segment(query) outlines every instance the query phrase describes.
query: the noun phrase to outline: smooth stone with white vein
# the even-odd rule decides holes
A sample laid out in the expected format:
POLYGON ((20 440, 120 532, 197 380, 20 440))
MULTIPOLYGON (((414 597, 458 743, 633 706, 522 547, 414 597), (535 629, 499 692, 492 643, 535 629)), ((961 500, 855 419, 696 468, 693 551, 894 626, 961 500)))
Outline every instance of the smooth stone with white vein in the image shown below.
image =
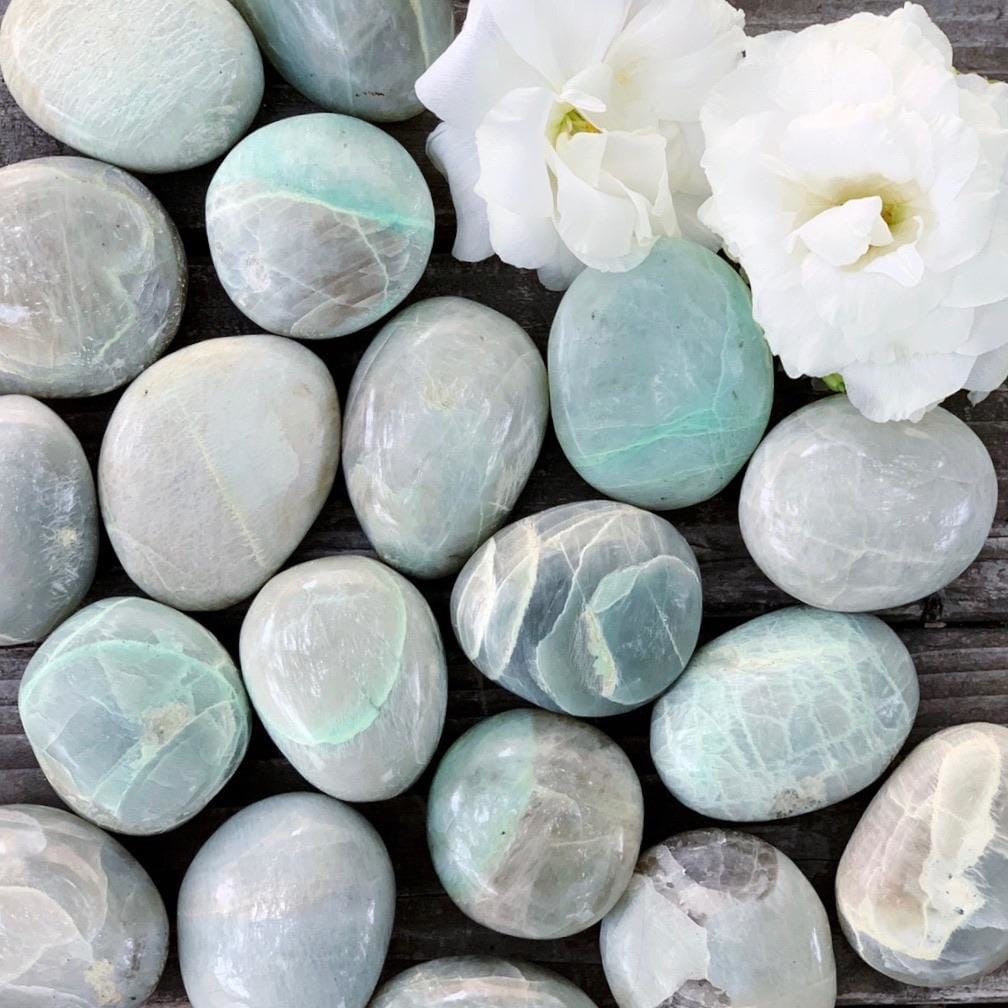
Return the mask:
POLYGON ((832 613, 801 606, 762 616, 732 630, 698 650, 681 678, 655 707, 651 727, 651 754, 664 783, 680 802, 710 818, 740 822, 779 819, 823 808, 857 793, 878 778, 903 746, 918 711, 919 689, 913 659, 897 635, 875 616, 832 613))
POLYGON ((606 977, 619 1008, 835 1008, 836 975, 829 921, 815 890, 792 861, 776 848, 748 834, 707 828, 677 835, 644 853, 625 894, 601 926, 601 954, 606 977))
POLYGON ((255 710, 279 749, 309 782, 332 796, 351 802, 389 799, 410 787, 428 765, 440 738, 446 712, 447 686, 445 657, 437 624, 425 599, 408 581, 379 562, 360 556, 333 556, 303 564, 278 574, 257 594, 241 627, 241 667, 255 710))
POLYGON ((378 834, 360 814, 345 804, 319 794, 297 793, 271 797, 243 809, 216 831, 196 855, 183 880, 178 901, 179 962, 191 1008, 365 1008, 379 977, 391 935, 395 905, 395 881, 389 857, 378 834))
POLYGON ((263 64, 253 35, 241 17, 226 0, 11 0, 0 29, 0 69, 15 101, 38 126, 61 141, 90 156, 139 172, 173 172, 205 164, 227 151, 249 127, 260 105, 264 88, 263 64))
POLYGON ((452 621, 464 653, 486 676, 525 699, 547 709, 587 717, 617 714, 643 705, 667 689, 682 672, 696 645, 702 613, 702 594, 698 567, 691 548, 671 524, 654 514, 610 501, 588 501, 553 508, 512 524, 491 538, 471 559, 458 577, 452 596, 452 621))
POLYGON ((536 346, 518 325, 494 310, 462 298, 442 296, 409 307, 387 325, 367 349, 354 377, 347 403, 343 451, 349 497, 366 534, 382 558, 411 576, 429 578, 455 573, 506 518, 523 489, 537 459, 548 423, 549 397, 546 370, 536 346))
POLYGON ((3 967, 0 973, 0 1008, 139 1008, 156 989, 168 952, 169 921, 161 897, 143 867, 123 848, 100 829, 62 810, 30 805, 0 805, 0 929, 3 967))
POLYGON ((295 342, 272 336, 244 336, 208 340, 173 353, 144 372, 124 393, 112 416, 103 441, 99 466, 99 488, 103 516, 114 549, 127 574, 153 598, 183 610, 219 610, 250 596, 280 568, 316 519, 332 486, 339 460, 340 410, 333 379, 319 358, 295 342))
POLYGON ((221 164, 207 192, 206 221, 211 254, 221 283, 238 308, 262 328, 278 334, 305 339, 331 338, 356 332, 388 314, 413 290, 426 268, 433 245, 434 213, 430 192, 415 162, 402 146, 376 127, 346 116, 322 113, 288 118, 259 129, 239 144, 221 164))
POLYGON ((89 396, 109 391, 132 379, 163 352, 179 328, 187 281, 185 257, 177 230, 150 191, 126 173, 100 162, 74 157, 52 157, 22 162, 0 169, 0 391, 50 397, 89 396))
POLYGON ((799 600, 824 609, 853 612, 883 609, 910 603, 942 589, 967 569, 983 547, 995 516, 999 488, 993 464, 984 444, 966 424, 942 408, 933 409, 919 422, 874 423, 860 414, 844 396, 833 396, 804 407, 774 428, 754 455, 742 487, 739 514, 742 536, 755 562, 776 585, 799 600))
POLYGON ((931 988, 971 982, 1008 962, 1008 728, 997 724, 975 723, 944 729, 920 744, 895 771, 867 809, 850 840, 838 866, 836 887, 837 905, 843 930, 855 950, 872 968, 900 982, 931 988))
POLYGON ((140 598, 115 598, 92 604, 61 625, 32 657, 21 680, 18 703, 23 728, 43 771, 58 794, 77 813, 112 831, 136 835, 163 833, 196 816, 231 777, 246 751, 252 721, 239 672, 218 640, 192 619, 159 603, 140 598))

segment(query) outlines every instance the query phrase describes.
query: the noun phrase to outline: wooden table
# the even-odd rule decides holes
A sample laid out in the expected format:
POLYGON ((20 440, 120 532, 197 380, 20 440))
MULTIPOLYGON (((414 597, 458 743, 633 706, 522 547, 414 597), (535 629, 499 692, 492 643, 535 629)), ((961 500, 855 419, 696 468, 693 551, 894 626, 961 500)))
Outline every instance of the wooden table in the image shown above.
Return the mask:
MULTIPOLYGON (((910 745, 948 725, 978 720, 1008 723, 1008 391, 1002 390, 974 409, 958 396, 953 406, 987 444, 998 470, 1003 500, 989 542, 973 567, 944 591, 920 603, 886 613, 914 655, 921 678, 922 704, 910 745)), ((430 773, 406 797, 361 809, 384 836, 396 868, 399 887, 397 919, 386 976, 418 961, 458 953, 491 953, 520 957, 551 965, 583 987, 602 1008, 613 1006, 599 963, 596 929, 563 941, 538 943, 499 936, 469 921, 452 904, 436 881, 424 839, 424 800, 430 773)), ((455 262, 450 255, 455 220, 446 187, 427 162, 423 147, 434 120, 426 116, 388 130, 419 160, 434 193, 438 224, 433 259, 412 300, 447 294, 467 296, 502 311, 524 326, 544 351, 557 297, 544 291, 533 276, 491 261, 475 266, 455 262)), ((703 571, 706 604, 705 639, 789 601, 756 570, 741 541, 736 518, 737 482, 715 501, 670 515, 697 552, 703 571)), ((235 810, 259 798, 307 787, 259 729, 241 770, 212 806, 192 823, 168 836, 125 842, 157 881, 171 912, 182 873, 203 841, 235 810)), ((214 166, 189 172, 143 179, 163 202, 181 230, 190 263, 190 297, 175 348, 209 338, 256 331, 227 299, 214 274, 204 233, 203 198, 214 166)), ((868 799, 866 794, 826 810, 789 821, 746 827, 788 853, 812 879, 831 913, 834 867, 868 799)), ((1008 1004, 1008 968, 968 988, 928 991, 900 986, 865 967, 838 934, 835 940, 841 1005, 1008 1004)), ((0 802, 57 803, 22 733, 16 706, 17 684, 32 647, 0 648, 0 802)), ((932 0, 931 11, 956 45, 959 68, 1008 79, 1008 0, 932 0)), ((465 661, 454 642, 447 611, 450 581, 423 586, 441 623, 449 654, 451 697, 442 750, 480 718, 521 704, 515 697, 489 684, 465 661)), ((647 752, 648 711, 598 722, 628 751, 643 780, 647 809, 645 845, 700 824, 699 817, 678 805, 660 784, 647 752)), ((340 478, 320 518, 292 559, 292 563, 340 552, 370 552, 340 478)), ((596 495, 572 472, 551 435, 515 516, 596 495)), ((862 0, 753 0, 749 5, 749 28, 755 33, 844 17, 864 5, 862 0)), ((31 125, 0 84, 0 164, 70 151, 31 125)), ((116 394, 52 404, 80 437, 93 464, 116 394)), ((376 327, 356 336, 310 345, 330 366, 344 401, 350 378, 376 327)), ((314 109, 272 72, 257 126, 314 109)), ((88 601, 136 592, 103 539, 98 575, 88 601)), ((815 395, 808 381, 790 382, 779 372, 774 422, 815 395)), ((244 606, 200 618, 234 652, 244 606)), ((174 955, 152 1004, 177 1008, 187 1006, 174 955)), ((867 0, 870 10, 886 13, 894 4, 867 0)))

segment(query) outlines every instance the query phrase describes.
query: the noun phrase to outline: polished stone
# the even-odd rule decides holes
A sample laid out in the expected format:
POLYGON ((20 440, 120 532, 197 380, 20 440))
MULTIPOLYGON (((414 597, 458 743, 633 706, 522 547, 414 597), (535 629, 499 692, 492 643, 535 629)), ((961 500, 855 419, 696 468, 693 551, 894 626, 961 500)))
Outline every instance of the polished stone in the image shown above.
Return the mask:
POLYGON ((204 164, 225 153, 249 127, 262 101, 264 82, 262 61, 251 30, 226 0, 11 0, 0 30, 0 69, 11 94, 28 117, 58 140, 90 156, 140 172, 169 172, 204 164))
POLYGON ((241 667, 256 712, 281 752, 313 786, 346 801, 374 801, 392 798, 412 785, 430 762, 441 735, 446 712, 447 686, 445 656, 437 624, 424 597, 405 579, 379 562, 360 556, 333 556, 300 565, 276 575, 254 599, 241 630, 241 667))
POLYGON ((977 722, 945 729, 920 744, 890 777, 862 817, 839 863, 836 888, 837 904, 843 931, 859 955, 874 969, 898 981, 918 986, 941 987, 972 981, 1008 962, 1008 727, 977 722))
POLYGON ((61 798, 77 813, 107 829, 125 834, 144 835, 166 832, 197 815, 230 778, 244 755, 250 732, 250 711, 238 671, 219 641, 191 618, 158 603, 138 598, 116 598, 94 603, 61 625, 32 657, 22 677, 17 705, 25 733, 44 774, 61 798))
POLYGON ((232 0, 252 28, 269 60, 292 85, 324 109, 375 121, 399 121, 417 115, 424 108, 415 94, 414 83, 445 50, 454 36, 452 0, 284 0, 232 0))
POLYGON ((433 244, 434 214, 430 192, 414 160, 393 138, 369 124, 342 115, 316 114, 288 118, 259 129, 235 148, 215 174, 207 194, 206 219, 211 253, 220 281, 235 304, 255 323, 271 332, 303 339, 330 338, 356 332, 388 314, 412 291, 426 268, 433 244))
POLYGON ((873 423, 861 415, 844 396, 823 399, 796 412, 772 430, 755 455, 744 479, 739 511, 742 534, 753 559, 770 580, 800 601, 826 609, 855 612, 901 606, 940 590, 966 570, 983 547, 995 516, 998 491, 994 467, 983 443, 963 422, 939 407, 918 422, 873 423))
POLYGON ((0 950, 0 1008, 140 1008, 158 984, 167 957, 169 924, 164 905, 148 874, 126 850, 99 829, 64 811, 38 806, 0 805, 0 950))
POLYGON ((460 643, 468 658, 490 679, 541 707, 580 716, 614 715, 641 706, 667 689, 683 670, 696 644, 701 619, 702 595, 698 567, 692 550, 671 524, 653 514, 614 502, 594 501, 556 507, 512 524, 493 537, 474 555, 458 577, 452 596, 452 620, 460 643))
POLYGON ((114 549, 127 574, 153 598, 183 610, 220 610, 253 594, 281 567, 316 519, 331 489, 339 459, 340 413, 335 387, 323 362, 299 344, 270 335, 210 339, 171 354, 143 373, 121 397, 104 436, 99 467, 99 486, 103 516, 114 549))
POLYGON ((78 607, 94 578, 98 552, 99 523, 94 481, 82 447, 70 428, 49 408, 29 397, 0 396, 0 646, 38 641, 78 607))
POLYGON ((132 379, 164 351, 178 330, 186 292, 186 262, 178 232, 160 204, 144 186, 121 170, 85 158, 53 157, 22 162, 0 169, 0 393, 19 393, 48 397, 88 396, 108 392, 132 379))
POLYGON ((517 710, 486 719, 463 735, 445 755, 434 778, 428 802, 428 839, 436 872, 449 896, 472 919, 503 934, 536 939, 562 938, 585 930, 603 917, 625 890, 639 851, 643 818, 643 802, 639 781, 626 755, 608 737, 587 724, 541 711, 517 710))
POLYGON ((721 636, 698 651, 677 684, 655 706, 651 731, 651 753, 662 780, 679 802, 710 818, 740 822, 778 819, 813 811, 848 798, 876 780, 899 752, 917 715, 919 689, 914 663, 900 638, 875 616, 840 614, 797 606, 760 617, 721 636))
POLYGON ((411 576, 430 578, 456 573, 482 543, 502 524, 522 491, 539 454, 548 421, 549 397, 546 370, 536 346, 519 326, 496 311, 463 298, 443 296, 410 307, 387 325, 371 344, 357 369, 347 403, 343 450, 349 495, 364 531, 382 558, 411 576))
POLYGON ((323 795, 300 793, 267 798, 242 810, 218 829, 197 854, 184 877, 178 901, 179 960, 186 991, 193 1008, 362 1008, 368 1002, 382 969, 393 924, 396 882, 383 842, 366 820, 350 807, 323 795))
POLYGON ((717 829, 708 829, 677 835, 644 853, 624 896, 602 924, 601 951, 606 976, 619 1008, 728 1008, 833 1008, 836 997, 836 975, 829 922, 816 892, 792 861, 777 849, 751 835, 717 829))

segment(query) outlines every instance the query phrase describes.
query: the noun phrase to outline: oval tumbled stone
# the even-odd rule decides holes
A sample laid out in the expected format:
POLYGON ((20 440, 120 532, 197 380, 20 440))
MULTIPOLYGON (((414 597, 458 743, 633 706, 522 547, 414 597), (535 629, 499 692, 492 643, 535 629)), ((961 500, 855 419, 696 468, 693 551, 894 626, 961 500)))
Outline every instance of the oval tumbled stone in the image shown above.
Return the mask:
POLYGON ((939 407, 917 422, 874 423, 861 415, 844 396, 833 396, 812 404, 789 416, 770 433, 753 457, 742 487, 739 515, 743 539, 757 565, 778 587, 803 602, 825 609, 853 612, 889 608, 913 602, 943 588, 967 569, 983 547, 994 519, 998 494, 995 470, 985 446, 966 424, 939 407))
POLYGON ((97 561, 99 534, 98 508, 93 477, 82 447, 70 428, 50 409, 32 398, 21 396, 1 396, 0 401, 0 646, 38 641, 77 608, 92 583, 97 561))
POLYGON ((867 809, 849 842, 838 867, 836 890, 838 911, 845 934, 856 951, 872 968, 902 983, 939 988, 974 980, 1008 962, 1008 729, 1001 725, 976 723, 944 729, 920 744, 895 771, 867 809))
POLYGON ((178 936, 181 973, 192 1008, 226 1008, 254 1004, 255 1008, 363 1008, 377 983, 391 935, 395 903, 395 879, 382 839, 361 815, 346 805, 323 795, 301 793, 276 796, 249 806, 227 821, 201 848, 184 877, 178 901, 178 936))
POLYGON ((86 154, 135 171, 162 172, 182 170, 207 163, 227 151, 247 129, 261 104, 264 86, 263 65, 252 31, 226 0, 11 0, 0 29, 0 69, 15 101, 37 125, 57 139, 86 154))
POLYGON ((756 448, 768 423, 774 388, 772 358, 762 332, 753 319, 750 292, 735 270, 707 249, 684 239, 660 241, 642 265, 627 273, 582 272, 566 293, 555 317, 549 343, 549 370, 554 423, 564 453, 581 476, 603 494, 643 507, 663 510, 694 505, 719 493, 741 469, 756 448))
POLYGON ((342 115, 318 114, 288 118, 259 129, 235 148, 216 172, 207 194, 206 219, 211 252, 220 281, 235 304, 258 325, 271 332, 303 339, 330 338, 356 332, 389 313, 412 291, 425 270, 433 246, 434 214, 430 192, 414 160, 395 140, 371 125, 342 115))
POLYGON ((347 402, 343 452, 348 492, 363 529, 381 558, 414 577, 431 578, 455 573, 506 518, 523 489, 537 459, 550 413, 546 370, 536 346, 519 326, 494 310, 462 298, 444 296, 409 307, 385 327, 368 348, 356 372, 347 402))
POLYGON ((118 387, 135 377, 164 351, 178 329, 185 298, 187 275, 185 257, 177 230, 150 191, 120 169, 84 158, 54 157, 23 162, 0 169, 0 392, 56 397, 96 395, 118 387))
POLYGON ((61 625, 32 657, 21 680, 18 703, 23 728, 43 772, 62 799, 77 813, 112 831, 143 836, 168 831, 198 814, 231 777, 245 753, 250 733, 250 711, 238 671, 221 644, 191 618, 156 602, 138 598, 115 598, 92 604, 61 625))
POLYGON ((173 353, 146 371, 125 392, 112 415, 101 449, 99 484, 102 511, 111 542, 127 574, 151 597, 182 610, 223 609, 251 595, 275 573, 303 538, 324 504, 334 479, 339 457, 340 413, 335 387, 327 369, 314 354, 292 341, 270 336, 243 336, 206 341, 173 353))
POLYGON ((580 932, 600 920, 625 890, 638 855, 643 821, 643 802, 639 781, 626 755, 608 737, 587 724, 541 711, 517 710, 491 717, 468 731, 445 755, 434 778, 428 802, 428 838, 435 869, 448 895, 472 919, 503 934, 536 939, 561 938, 580 932))
POLYGON ((766 842, 746 834, 710 828, 678 835, 644 853, 623 898, 602 923, 601 950, 606 977, 619 1008, 718 1008, 738 1005, 747 1008, 833 1008, 836 997, 836 972, 828 917, 813 887, 789 858, 766 842))
POLYGON ((490 679, 545 709, 586 717, 616 714, 641 706, 667 689, 683 670, 697 642, 703 607, 699 571, 692 549, 670 523, 648 512, 614 502, 594 501, 560 506, 519 521, 498 533, 475 554, 458 577, 452 596, 452 620, 460 643, 468 658, 490 679))
POLYGON ((255 710, 279 749, 310 783, 329 794, 347 801, 377 801, 395 796, 413 784, 427 766, 441 736, 448 698, 445 658, 438 626, 423 596, 404 578, 376 561, 360 556, 337 556, 313 561, 280 573, 265 586, 252 603, 241 629, 241 666, 255 710))
POLYGON ((675 797, 690 808, 715 819, 744 822, 783 818, 819 809, 852 796, 878 778, 900 750, 916 717, 920 693, 914 664, 903 642, 885 623, 873 616, 844 614, 797 607, 760 617, 721 636, 697 651, 680 680, 655 706, 651 730, 651 753, 661 778, 675 797))
POLYGON ((39 806, 9 805, 0 807, 0 931, 3 936, 3 968, 0 972, 0 1008, 108 1008, 143 1005, 156 988, 167 958, 169 921, 161 898, 147 873, 123 847, 96 827, 64 811, 39 806))

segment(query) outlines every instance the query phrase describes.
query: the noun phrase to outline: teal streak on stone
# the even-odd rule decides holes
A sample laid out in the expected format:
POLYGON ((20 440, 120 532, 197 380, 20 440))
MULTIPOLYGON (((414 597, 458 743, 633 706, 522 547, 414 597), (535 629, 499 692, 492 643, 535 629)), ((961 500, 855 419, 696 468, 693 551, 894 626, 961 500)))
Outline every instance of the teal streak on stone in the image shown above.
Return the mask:
POLYGON ((567 291, 556 316, 549 342, 549 366, 554 424, 566 457, 586 481, 606 495, 644 507, 660 510, 690 506, 718 494, 740 470, 756 448, 766 427, 773 398, 773 358, 754 319, 748 289, 736 272, 711 252, 686 240, 662 240, 643 264, 628 273, 584 272, 567 291))

